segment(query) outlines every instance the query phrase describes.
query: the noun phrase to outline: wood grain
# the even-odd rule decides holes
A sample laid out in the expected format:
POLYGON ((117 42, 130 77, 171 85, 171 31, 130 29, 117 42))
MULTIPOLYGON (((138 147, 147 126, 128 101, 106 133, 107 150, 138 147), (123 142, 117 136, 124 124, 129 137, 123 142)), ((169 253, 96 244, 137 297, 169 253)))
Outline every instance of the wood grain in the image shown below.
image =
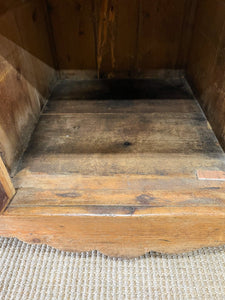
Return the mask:
POLYGON ((225 41, 225 4, 223 0, 214 1, 210 0, 205 1, 201 0, 198 2, 195 20, 195 23, 189 56, 187 69, 190 81, 195 89, 196 94, 199 99, 199 101, 207 116, 219 140, 224 148, 225 146, 225 96, 225 53, 224 49, 225 41))
MULTIPOLYGON (((43 10, 42 1, 36 0, 31 1, 20 1, 20 5, 8 9, 6 13, 0 16, 0 88, 1 92, 0 107, 0 148, 4 162, 9 170, 12 170, 17 161, 27 146, 32 132, 40 114, 41 107, 46 100, 45 98, 51 90, 51 86, 55 79, 55 72, 52 68, 53 64, 46 26, 45 16, 43 10)), ((13 1, 8 2, 13 4, 13 1)))
POLYGON ((41 243, 50 245, 59 249, 70 251, 89 251, 95 249, 107 255, 121 257, 134 257, 142 255, 150 250, 167 253, 176 253, 188 251, 207 246, 218 246, 225 243, 225 234, 224 229, 225 211, 221 208, 191 208, 187 209, 181 208, 160 208, 152 208, 148 210, 143 210, 135 215, 131 214, 127 216, 102 216, 97 213, 84 216, 70 215, 71 209, 64 210, 65 216, 46 216, 24 215, 10 215, 6 213, 0 219, 0 236, 6 236, 17 237, 22 240, 29 243, 41 243))
POLYGON ((18 0, 8 0, 6 1, 1 1, 0 4, 0 15, 5 14, 7 11, 22 5, 26 2, 30 1, 32 0, 22 0, 24 1, 18 0))
POLYGON ((15 193, 15 190, 12 183, 6 168, 3 162, 1 156, 0 158, 0 214, 1 214, 9 203, 10 199, 11 200, 15 193))
POLYGON ((70 0, 60 1, 62 0, 47 0, 47 4, 50 18, 51 20, 57 56, 59 69, 96 69, 95 39, 95 32, 93 24, 94 13, 91 0, 86 1, 70 0))
POLYGON ((42 115, 39 123, 31 141, 29 150, 32 154, 37 155, 43 153, 63 153, 67 154, 74 153, 138 153, 204 153, 216 152, 221 153, 221 150, 211 130, 208 129, 206 120, 200 116, 171 113, 159 114, 161 113, 123 114, 109 114, 98 114, 54 115, 42 115))
POLYGON ((166 78, 150 78, 128 79, 112 79, 90 80, 80 80, 68 79, 59 81, 51 96, 51 100, 69 100, 73 99, 82 100, 102 100, 117 99, 121 100, 124 99, 128 100, 135 99, 193 99, 193 95, 188 88, 184 78, 164 76, 166 78))
POLYGON ((191 99, 137 100, 61 100, 57 100, 51 100, 42 115, 30 145, 20 165, 20 170, 13 180, 17 193, 0 222, 0 234, 16 236, 29 243, 45 243, 64 250, 81 251, 95 249, 112 256, 134 257, 151 250, 170 253, 187 251, 206 246, 224 244, 225 182, 209 180, 202 181, 197 178, 196 170, 225 171, 225 157, 210 127, 195 100, 191 99))
POLYGON ((133 76, 139 72, 144 70, 161 68, 165 69, 184 68, 187 61, 187 55, 193 23, 194 0, 189 1, 185 0, 164 1, 154 0, 125 0, 121 1, 113 0, 95 0, 81 1, 67 0, 63 1, 57 0, 47 0, 54 36, 58 61, 59 70, 96 70, 101 78, 108 77, 106 78, 116 77, 121 73, 127 76, 133 76))

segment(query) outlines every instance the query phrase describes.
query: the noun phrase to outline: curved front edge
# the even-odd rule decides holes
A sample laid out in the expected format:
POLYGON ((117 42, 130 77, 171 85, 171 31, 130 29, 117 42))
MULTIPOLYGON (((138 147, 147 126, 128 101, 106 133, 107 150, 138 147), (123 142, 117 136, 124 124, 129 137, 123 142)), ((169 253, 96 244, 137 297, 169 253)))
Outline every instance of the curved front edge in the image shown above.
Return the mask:
POLYGON ((97 250, 106 255, 116 257, 136 257, 144 254, 150 251, 154 251, 164 253, 176 253, 187 252, 200 248, 210 246, 217 246, 225 244, 225 214, 218 212, 219 213, 198 214, 198 213, 179 215, 168 214, 160 215, 111 217, 113 216, 8 216, 6 215, 0 216, 0 236, 11 237, 15 237, 27 243, 41 244, 45 244, 61 250, 79 252, 84 251, 97 250))

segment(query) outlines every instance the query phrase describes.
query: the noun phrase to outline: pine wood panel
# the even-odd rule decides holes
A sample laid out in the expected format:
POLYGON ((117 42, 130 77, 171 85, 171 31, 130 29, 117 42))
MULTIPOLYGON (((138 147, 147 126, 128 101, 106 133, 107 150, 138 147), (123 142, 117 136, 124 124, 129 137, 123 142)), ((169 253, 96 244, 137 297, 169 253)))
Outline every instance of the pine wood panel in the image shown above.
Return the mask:
MULTIPOLYGON (((88 155, 84 153, 75 154, 55 153, 56 154, 48 153, 37 154, 33 153, 27 153, 24 157, 19 169, 25 168, 31 172, 36 172, 45 173, 50 175, 68 173, 87 175, 92 175, 107 176, 117 174, 137 174, 157 176, 170 176, 174 177, 182 174, 183 177, 189 176, 189 174, 195 174, 195 171, 203 166, 207 169, 224 170, 224 158, 223 154, 215 153, 193 153, 189 154, 175 153, 129 153, 126 152, 122 153, 88 153, 88 155)), ((29 177, 32 174, 28 172, 27 177, 24 172, 20 178, 26 178, 29 183, 29 177)))
MULTIPOLYGON (((220 245, 225 242, 224 227, 224 205, 225 181, 198 180, 197 174, 199 170, 225 171, 225 156, 195 99, 151 100, 65 100, 53 93, 55 99, 43 112, 28 149, 20 163, 19 171, 13 180, 17 193, 0 218, 0 234, 4 236, 15 236, 29 243, 45 243, 64 250, 80 251, 97 249, 108 255, 134 257, 148 251, 175 252, 192 250, 203 246, 220 245)), ((68 94, 63 90, 65 99, 71 98, 71 89, 68 85, 68 94)), ((87 97, 85 89, 80 91, 81 97, 87 97)))
POLYGON ((63 153, 67 154, 74 153, 138 153, 182 153, 186 154, 191 153, 207 153, 216 152, 221 153, 221 150, 212 132, 207 126, 207 121, 201 116, 170 113, 166 113, 162 114, 158 113, 126 114, 99 114, 53 115, 42 115, 36 130, 33 135, 29 151, 35 155, 43 153, 63 153))
MULTIPOLYGON (((82 216, 74 215, 70 208, 60 209, 61 216, 53 215, 43 216, 45 215, 37 216, 34 211, 31 215, 26 215, 23 210, 20 215, 12 215, 6 212, 0 219, 0 232, 1 236, 6 236, 17 237, 22 240, 29 243, 41 243, 50 245, 59 249, 70 251, 89 251, 95 249, 107 255, 125 257, 136 257, 150 251, 149 250, 167 253, 176 253, 188 251, 207 246, 218 246, 225 243, 224 225, 225 213, 224 209, 220 208, 191 208, 187 209, 181 208, 153 208, 142 210, 133 214, 131 209, 130 214, 125 216, 123 212, 115 218, 115 216, 100 216, 99 214, 82 216)), ((53 207, 50 212, 54 212, 53 207)))
POLYGON ((0 158, 0 215, 4 210, 7 205, 8 205, 10 200, 11 200, 15 193, 15 190, 12 183, 7 171, 7 170, 3 162, 1 156, 0 158))
POLYGON ((195 102, 182 99, 177 99, 163 100, 159 99, 145 100, 121 100, 111 100, 75 100, 58 100, 56 101, 52 100, 48 102, 43 113, 46 115, 69 114, 85 113, 89 113, 91 112, 96 114, 101 113, 149 113, 168 113, 193 114, 198 113, 199 116, 199 109, 195 102))
POLYGON ((3 160, 9 170, 12 169, 18 159, 27 146, 29 139, 40 114, 40 110, 46 96, 50 91, 52 82, 55 80, 55 72, 52 67, 53 63, 51 55, 51 49, 48 40, 48 34, 46 20, 46 16, 43 10, 43 1, 34 0, 22 2, 18 5, 13 6, 0 16, 0 88, 1 92, 0 107, 0 146, 3 160))
POLYGON ((9 10, 16 7, 21 5, 25 2, 29 1, 31 0, 22 0, 24 1, 18 0, 9 0, 5 1, 1 1, 0 6, 0 15, 5 13, 9 10))
POLYGON ((198 106, 195 100, 115 100, 51 101, 42 116, 34 134, 28 150, 24 157, 20 167, 21 171, 14 177, 14 184, 19 190, 12 204, 10 210, 15 212, 25 208, 29 209, 45 207, 60 207, 69 206, 76 208, 80 211, 80 206, 115 206, 111 213, 116 212, 116 206, 187 206, 208 206, 223 205, 224 183, 204 182, 197 180, 196 171, 200 169, 217 170, 225 170, 224 154, 204 116, 198 106))
POLYGON ((48 10, 52 25, 54 38, 59 69, 96 69, 95 38, 94 19, 94 9, 91 0, 86 1, 70 0, 60 1, 62 0, 47 0, 48 10))
POLYGON ((210 0, 205 1, 201 0, 198 3, 195 20, 195 24, 188 62, 188 74, 200 102, 213 128, 223 147, 225 147, 225 96, 225 53, 224 49, 225 41, 225 2, 221 0, 216 1, 210 0))
POLYGON ((141 206, 146 207, 199 207, 214 206, 223 207, 225 204, 224 198, 225 190, 225 183, 222 181, 201 182, 196 176, 180 179, 181 174, 176 177, 162 176, 157 177, 146 175, 127 175, 125 180, 123 176, 119 175, 110 176, 106 177, 102 176, 79 176, 71 175, 63 176, 45 175, 46 182, 42 180, 43 174, 33 174, 28 178, 29 172, 22 180, 22 173, 17 180, 17 186, 19 189, 10 207, 10 211, 20 211, 20 208, 27 208, 28 213, 33 207, 40 208, 40 214, 46 213, 50 212, 52 206, 58 209, 59 214, 61 207, 83 207, 90 206, 90 213, 92 208, 100 211, 102 206, 113 207, 112 212, 108 207, 108 214, 115 214, 116 207, 137 207, 141 206), (49 186, 45 183, 50 181, 49 186))
POLYGON ((196 0, 176 0, 172 1, 148 0, 126 0, 122 1, 112 0, 90 0, 86 1, 70 0, 63 1, 47 0, 49 11, 51 18, 58 60, 58 66, 60 70, 93 69, 98 70, 100 77, 110 77, 117 76, 121 73, 126 76, 130 76, 144 70, 149 69, 167 68, 171 69, 176 68, 182 68, 186 65, 187 55, 193 23, 193 18, 196 0))

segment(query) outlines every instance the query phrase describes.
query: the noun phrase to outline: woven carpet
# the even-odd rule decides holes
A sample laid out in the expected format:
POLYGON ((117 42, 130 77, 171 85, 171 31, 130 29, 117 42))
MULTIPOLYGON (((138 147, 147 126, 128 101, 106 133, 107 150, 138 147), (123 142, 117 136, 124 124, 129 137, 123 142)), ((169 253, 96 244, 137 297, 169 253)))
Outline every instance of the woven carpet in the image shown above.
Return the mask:
POLYGON ((105 299, 182 299, 225 299, 225 247, 207 248, 181 255, 163 255, 152 252, 135 259, 119 259, 107 257, 97 252, 72 253, 60 251, 44 245, 29 245, 16 239, 0 238, 0 300, 11 299, 15 300, 20 299, 44 300, 53 299, 94 299, 98 300, 105 299))

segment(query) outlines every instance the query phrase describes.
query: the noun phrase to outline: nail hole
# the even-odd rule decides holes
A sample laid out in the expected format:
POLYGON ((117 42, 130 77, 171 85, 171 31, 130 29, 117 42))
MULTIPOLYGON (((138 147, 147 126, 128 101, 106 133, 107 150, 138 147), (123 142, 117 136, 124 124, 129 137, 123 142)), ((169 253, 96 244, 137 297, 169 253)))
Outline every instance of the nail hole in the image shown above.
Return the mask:
POLYGON ((124 142, 124 146, 127 146, 125 147, 132 145, 129 141, 125 141, 127 142, 124 142))

